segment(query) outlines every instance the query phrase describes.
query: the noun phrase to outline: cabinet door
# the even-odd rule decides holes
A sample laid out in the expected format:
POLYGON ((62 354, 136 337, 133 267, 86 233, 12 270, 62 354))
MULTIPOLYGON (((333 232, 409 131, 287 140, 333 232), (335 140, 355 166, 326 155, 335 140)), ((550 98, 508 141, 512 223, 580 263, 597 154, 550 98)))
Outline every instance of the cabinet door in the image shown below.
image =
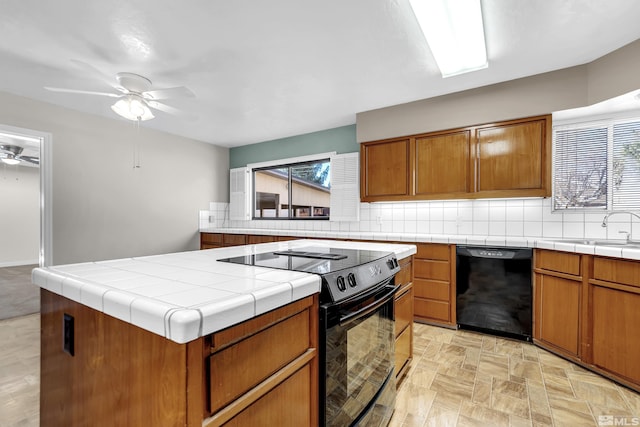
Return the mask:
POLYGON ((310 366, 305 366, 229 421, 222 425, 226 427, 267 426, 292 427, 317 425, 317 420, 313 419, 311 388, 311 378, 312 374, 310 366))
POLYGON ((622 289, 616 289, 603 286, 591 286, 591 296, 593 335, 592 339, 593 359, 593 364, 601 368, 630 380, 640 385, 640 340, 638 340, 638 326, 640 322, 640 288, 628 286, 623 291, 621 285, 616 285, 622 289))
POLYGON ((363 201, 386 200, 396 198, 407 197, 409 193, 409 139, 402 139, 370 143, 361 144, 362 173, 361 180, 361 196, 363 201))
POLYGON ((470 147, 470 131, 463 131, 431 136, 417 137, 415 141, 415 162, 414 166, 416 181, 416 196, 425 196, 449 193, 465 193, 470 191, 469 153, 470 147))
POLYGON ((535 314, 534 337, 574 356, 578 356, 579 340, 579 315, 581 282, 542 274, 536 274, 534 305, 535 314))
POLYGON ((476 192, 503 190, 520 190, 543 189, 545 169, 542 164, 546 159, 546 141, 545 120, 530 121, 477 129, 477 150, 476 192))

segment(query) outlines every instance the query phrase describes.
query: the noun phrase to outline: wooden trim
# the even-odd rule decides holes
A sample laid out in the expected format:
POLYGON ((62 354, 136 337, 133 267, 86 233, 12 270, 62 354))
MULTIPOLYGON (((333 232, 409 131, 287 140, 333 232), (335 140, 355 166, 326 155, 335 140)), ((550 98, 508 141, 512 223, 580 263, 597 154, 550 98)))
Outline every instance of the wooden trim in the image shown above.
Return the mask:
POLYGON ((202 423, 202 419, 208 415, 205 404, 208 400, 207 392, 208 386, 205 365, 206 348, 205 339, 200 338, 186 344, 187 382, 186 392, 187 424, 188 427, 200 427, 202 423))
POLYGON ((450 263, 450 323, 453 325, 457 325, 457 308, 456 304, 457 296, 457 275, 456 250, 456 245, 452 244, 450 246, 450 260, 452 260, 450 263))
POLYGON ((534 267, 532 272, 536 273, 559 278, 575 281, 582 281, 584 276, 577 276, 573 275, 545 269, 541 268, 534 267))
POLYGON ((618 284, 595 279, 592 279, 588 281, 592 286, 596 286, 606 288, 618 290, 626 292, 640 295, 640 287, 629 285, 618 284))
POLYGON ((202 427, 217 427, 222 425, 241 412, 284 381, 315 358, 317 359, 316 355, 317 351, 315 348, 310 348, 303 354, 291 362, 282 369, 256 386, 211 417, 202 422, 202 427))
POLYGON ((593 271, 593 256, 583 255, 581 261, 581 287, 580 315, 579 322, 580 327, 579 334, 579 346, 578 355, 580 359, 587 363, 592 363, 593 358, 592 349, 593 325, 589 313, 591 313, 591 305, 589 279, 593 271))

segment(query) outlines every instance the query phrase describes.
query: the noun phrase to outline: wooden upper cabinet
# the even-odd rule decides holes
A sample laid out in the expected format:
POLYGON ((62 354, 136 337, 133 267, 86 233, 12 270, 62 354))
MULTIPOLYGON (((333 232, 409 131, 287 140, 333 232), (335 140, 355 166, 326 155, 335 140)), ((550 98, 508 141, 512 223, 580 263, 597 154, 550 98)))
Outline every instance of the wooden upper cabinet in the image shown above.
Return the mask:
POLYGON ((416 196, 427 196, 445 193, 466 193, 470 191, 470 170, 469 166, 470 140, 470 131, 455 132, 415 138, 415 162, 413 166, 415 171, 416 187, 415 192, 416 196))
POLYGON ((506 191, 516 191, 523 195, 523 191, 533 190, 537 191, 544 190, 546 185, 545 168, 547 143, 546 138, 546 119, 540 119, 524 122, 503 124, 477 129, 476 153, 477 157, 476 192, 506 191))
POLYGON ((361 143, 361 199, 365 202, 379 201, 506 197, 530 197, 551 196, 551 116, 547 115, 496 123, 472 126, 464 128, 378 141, 361 143))
POLYGON ((406 199, 410 193, 409 188, 409 138, 389 140, 361 145, 361 157, 362 161, 361 174, 361 193, 363 200, 373 201, 382 200, 406 199))

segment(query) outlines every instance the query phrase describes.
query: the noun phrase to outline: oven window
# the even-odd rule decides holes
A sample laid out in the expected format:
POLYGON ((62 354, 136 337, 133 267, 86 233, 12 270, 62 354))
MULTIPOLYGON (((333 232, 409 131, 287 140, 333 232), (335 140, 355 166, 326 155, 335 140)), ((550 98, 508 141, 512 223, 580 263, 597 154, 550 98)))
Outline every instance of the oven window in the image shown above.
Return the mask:
POLYGON ((393 300, 369 316, 350 323, 344 326, 337 325, 327 331, 326 384, 327 390, 326 425, 335 426, 350 425, 374 398, 393 369, 394 345, 394 325, 391 313, 393 300))

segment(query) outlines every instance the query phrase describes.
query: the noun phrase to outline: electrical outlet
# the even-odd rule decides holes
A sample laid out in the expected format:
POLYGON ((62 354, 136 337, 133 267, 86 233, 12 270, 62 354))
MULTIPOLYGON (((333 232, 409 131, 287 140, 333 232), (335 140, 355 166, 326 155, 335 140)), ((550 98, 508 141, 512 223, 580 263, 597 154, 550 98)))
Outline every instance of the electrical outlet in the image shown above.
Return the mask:
POLYGON ((215 223, 216 222, 216 218, 215 215, 209 215, 209 221, 207 221, 211 224, 215 223))
POLYGON ((74 356, 74 317, 64 312, 63 319, 63 351, 67 353, 72 356, 74 356))

